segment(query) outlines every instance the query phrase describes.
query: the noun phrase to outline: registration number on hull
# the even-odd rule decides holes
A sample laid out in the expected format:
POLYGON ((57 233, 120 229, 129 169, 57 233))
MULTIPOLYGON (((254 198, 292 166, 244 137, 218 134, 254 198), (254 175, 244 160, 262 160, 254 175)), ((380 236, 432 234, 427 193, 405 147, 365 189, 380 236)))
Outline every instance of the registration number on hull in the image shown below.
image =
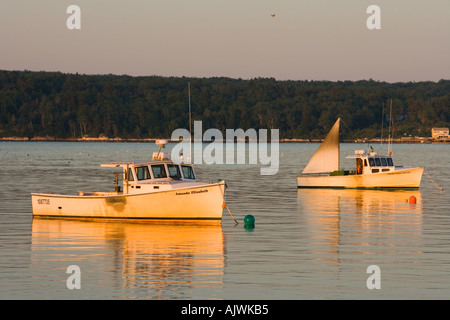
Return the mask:
POLYGON ((38 199, 37 202, 38 204, 43 205, 50 205, 50 199, 38 199))

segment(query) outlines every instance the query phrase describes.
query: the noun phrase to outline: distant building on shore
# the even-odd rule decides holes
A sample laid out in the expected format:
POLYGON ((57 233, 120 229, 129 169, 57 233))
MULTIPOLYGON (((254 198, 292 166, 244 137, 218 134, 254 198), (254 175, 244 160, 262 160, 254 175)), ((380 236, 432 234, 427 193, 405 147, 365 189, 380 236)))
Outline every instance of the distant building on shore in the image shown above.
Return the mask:
POLYGON ((450 128, 432 128, 431 132, 433 141, 434 140, 440 141, 445 140, 450 140, 449 129, 450 128))

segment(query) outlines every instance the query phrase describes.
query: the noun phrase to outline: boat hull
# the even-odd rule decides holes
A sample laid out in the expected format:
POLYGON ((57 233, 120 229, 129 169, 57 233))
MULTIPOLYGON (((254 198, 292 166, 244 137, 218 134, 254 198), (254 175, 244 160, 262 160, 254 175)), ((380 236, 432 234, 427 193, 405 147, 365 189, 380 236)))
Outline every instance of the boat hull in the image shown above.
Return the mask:
POLYGON ((104 196, 87 196, 35 193, 31 194, 33 217, 56 218, 101 219, 150 220, 164 222, 199 223, 220 224, 223 215, 224 191, 224 181, 219 183, 209 184, 193 187, 138 194, 119 194, 104 196))
POLYGON ((389 172, 373 174, 361 175, 328 176, 297 176, 297 182, 298 188, 342 188, 365 189, 382 189, 386 188, 407 189, 417 189, 419 188, 424 168, 408 168, 389 172))

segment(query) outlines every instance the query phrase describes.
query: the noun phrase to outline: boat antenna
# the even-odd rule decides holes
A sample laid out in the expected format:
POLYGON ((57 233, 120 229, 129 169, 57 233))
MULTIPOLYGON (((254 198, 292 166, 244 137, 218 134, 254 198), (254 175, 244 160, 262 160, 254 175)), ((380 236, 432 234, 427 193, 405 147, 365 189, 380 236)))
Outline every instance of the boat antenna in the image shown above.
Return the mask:
POLYGON ((390 105, 390 115, 389 132, 390 130, 389 136, 388 153, 390 155, 392 155, 392 148, 393 130, 393 126, 392 109, 392 100, 391 98, 390 105), (392 132, 392 137, 391 135, 392 132))
POLYGON ((340 117, 338 118, 339 124, 338 139, 338 143, 339 141, 338 146, 338 172, 340 169, 340 130, 341 132, 340 127, 341 118, 340 117))
POLYGON ((381 148, 380 152, 382 155, 382 151, 383 137, 383 132, 384 116, 384 101, 383 103, 382 110, 382 114, 381 129, 381 145, 380 149, 381 148))
POLYGON ((190 143, 190 149, 189 158, 189 162, 192 163, 192 135, 191 130, 192 132, 191 123, 191 110, 190 93, 190 82, 188 82, 188 92, 189 110, 189 123, 190 143))
POLYGON ((389 124, 389 128, 388 145, 388 154, 391 155, 391 132, 392 116, 392 100, 391 98, 390 109, 390 113, 389 124))

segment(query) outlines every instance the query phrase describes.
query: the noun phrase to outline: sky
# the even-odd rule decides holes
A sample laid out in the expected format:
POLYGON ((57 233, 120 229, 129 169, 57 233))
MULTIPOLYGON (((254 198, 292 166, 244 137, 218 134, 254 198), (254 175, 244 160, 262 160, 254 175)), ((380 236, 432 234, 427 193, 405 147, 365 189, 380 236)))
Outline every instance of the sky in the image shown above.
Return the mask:
POLYGON ((58 71, 66 73, 97 74, 125 74, 134 76, 225 77, 248 79, 260 77, 281 80, 308 80, 353 81, 370 79, 389 82, 434 81, 450 78, 450 0, 442 0, 207 0, 0 0, 0 70, 58 71), (65 23, 72 16, 66 12, 70 4, 80 7, 81 30, 70 30, 65 23), (380 7, 380 29, 369 30, 366 23, 372 14, 365 12, 371 4, 380 7))

